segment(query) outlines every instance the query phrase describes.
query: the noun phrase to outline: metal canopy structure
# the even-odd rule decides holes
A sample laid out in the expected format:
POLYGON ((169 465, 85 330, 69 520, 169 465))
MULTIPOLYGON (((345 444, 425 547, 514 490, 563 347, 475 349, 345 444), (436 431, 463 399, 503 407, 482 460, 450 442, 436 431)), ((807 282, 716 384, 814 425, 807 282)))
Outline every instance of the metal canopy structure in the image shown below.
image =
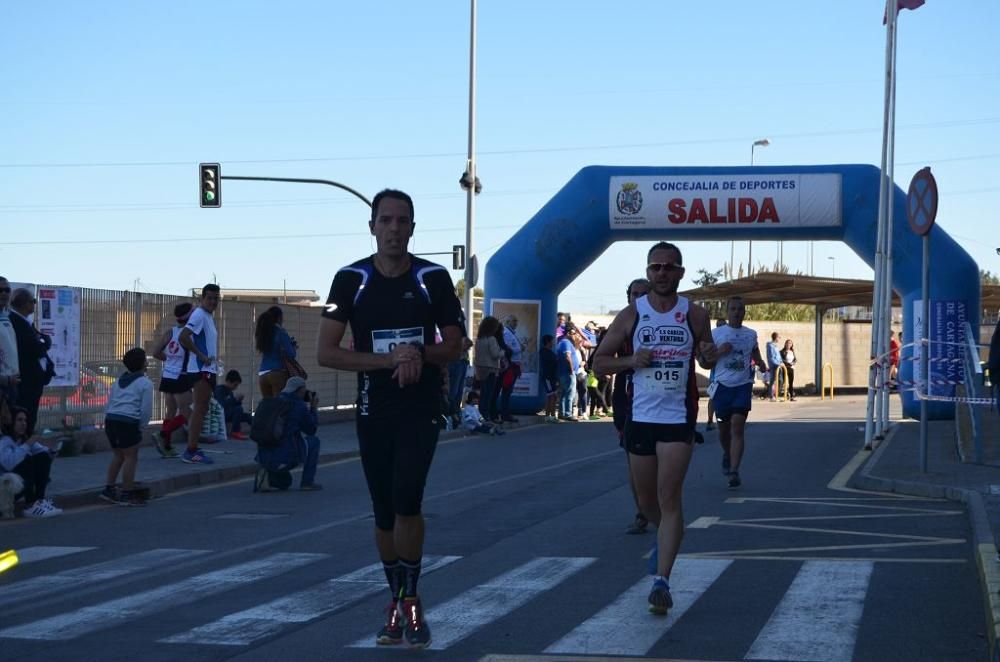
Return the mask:
MULTIPOLYGON (((825 309, 846 306, 871 306, 874 284, 872 280, 843 279, 764 272, 750 276, 682 292, 683 296, 696 301, 725 300, 732 296, 741 296, 747 304, 781 303, 820 306, 825 309)), ((893 293, 893 306, 900 306, 898 295, 893 293)))

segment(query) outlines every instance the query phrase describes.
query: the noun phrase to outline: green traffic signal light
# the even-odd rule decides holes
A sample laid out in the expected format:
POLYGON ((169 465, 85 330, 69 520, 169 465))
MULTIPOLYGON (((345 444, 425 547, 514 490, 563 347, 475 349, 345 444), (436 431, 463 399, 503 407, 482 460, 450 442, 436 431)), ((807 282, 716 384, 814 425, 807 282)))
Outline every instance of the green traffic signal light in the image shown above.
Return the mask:
POLYGON ((220 164, 199 164, 199 175, 201 196, 200 207, 217 207, 221 206, 221 171, 220 164))

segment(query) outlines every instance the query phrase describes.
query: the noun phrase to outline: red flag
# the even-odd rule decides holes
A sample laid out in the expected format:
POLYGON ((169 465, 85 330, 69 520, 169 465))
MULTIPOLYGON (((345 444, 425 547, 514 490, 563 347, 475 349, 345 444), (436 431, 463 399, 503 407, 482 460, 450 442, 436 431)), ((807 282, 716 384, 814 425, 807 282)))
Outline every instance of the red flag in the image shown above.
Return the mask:
MULTIPOLYGON (((899 10, 907 9, 914 10, 925 4, 925 0, 897 0, 897 5, 899 10)), ((885 12, 883 18, 883 25, 887 24, 888 2, 887 3, 885 12)))

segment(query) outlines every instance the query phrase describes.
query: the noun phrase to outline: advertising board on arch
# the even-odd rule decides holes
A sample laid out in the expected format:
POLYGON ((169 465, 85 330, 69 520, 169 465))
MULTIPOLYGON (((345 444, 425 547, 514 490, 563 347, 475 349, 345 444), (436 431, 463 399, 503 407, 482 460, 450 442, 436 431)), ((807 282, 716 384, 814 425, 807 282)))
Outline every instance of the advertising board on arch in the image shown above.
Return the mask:
POLYGON ((837 227, 842 225, 842 182, 840 174, 792 174, 690 175, 666 176, 615 176, 610 178, 609 216, 611 229, 696 228, 720 228, 837 227))

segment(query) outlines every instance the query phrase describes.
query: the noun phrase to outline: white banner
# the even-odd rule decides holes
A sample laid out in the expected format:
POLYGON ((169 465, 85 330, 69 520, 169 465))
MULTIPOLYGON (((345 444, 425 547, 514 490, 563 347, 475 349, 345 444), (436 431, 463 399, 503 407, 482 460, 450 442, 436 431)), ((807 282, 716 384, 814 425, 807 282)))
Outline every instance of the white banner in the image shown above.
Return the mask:
POLYGON ((539 393, 539 382, 540 316, 541 300, 493 299, 491 303, 491 315, 499 319, 504 326, 510 329, 512 319, 517 319, 516 328, 513 332, 520 346, 521 354, 521 373, 514 385, 512 394, 516 396, 533 396, 539 393))
POLYGON ((704 175, 611 177, 609 218, 611 229, 688 228, 721 228, 834 227, 842 225, 841 174, 745 174, 741 175, 704 175))
POLYGON ((48 353, 55 365, 56 373, 48 386, 77 386, 80 381, 80 304, 79 292, 76 288, 61 287, 57 288, 39 287, 38 290, 35 316, 39 330, 52 338, 52 346, 48 353))

